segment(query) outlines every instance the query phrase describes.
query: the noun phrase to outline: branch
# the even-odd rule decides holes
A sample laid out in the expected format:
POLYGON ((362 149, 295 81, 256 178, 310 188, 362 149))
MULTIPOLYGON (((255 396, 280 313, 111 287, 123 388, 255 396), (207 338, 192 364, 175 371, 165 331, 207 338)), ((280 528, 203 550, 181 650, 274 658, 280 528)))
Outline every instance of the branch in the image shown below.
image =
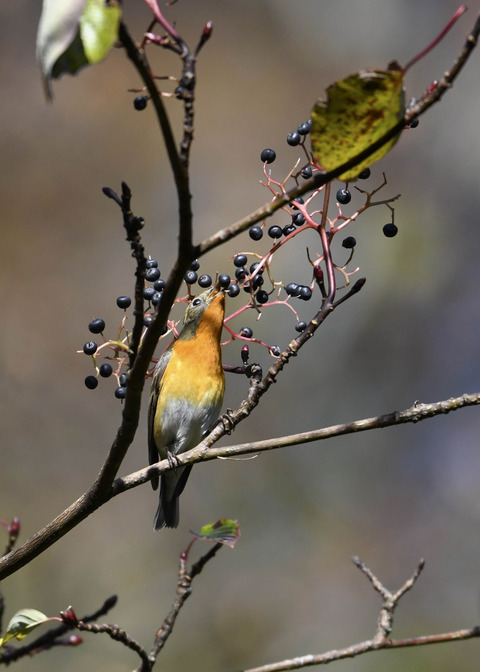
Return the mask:
MULTIPOLYGON (((278 438, 220 447, 208 446, 211 435, 196 447, 189 451, 176 456, 179 465, 190 464, 221 458, 229 458, 241 455, 254 454, 271 450, 309 443, 315 441, 330 439, 334 437, 409 423, 415 423, 461 409, 480 404, 480 392, 469 395, 465 394, 459 397, 428 404, 415 404, 407 409, 369 418, 278 438)), ((139 486, 171 468, 167 459, 145 468, 113 481, 112 497, 130 489, 139 486)), ((223 424, 221 420, 212 433, 223 424)))
POLYGON ((359 558, 354 557, 353 561, 356 565, 367 577, 376 591, 381 595, 383 602, 379 615, 377 629, 373 638, 342 649, 335 649, 322 654, 309 654, 246 670, 243 672, 281 672, 285 670, 293 670, 315 665, 321 665, 347 658, 352 658, 364 653, 386 649, 400 648, 410 646, 419 646, 427 644, 469 639, 480 636, 480 626, 448 633, 424 636, 399 640, 392 640, 387 638, 392 629, 394 612, 404 594, 412 588, 419 577, 424 565, 423 559, 419 564, 411 577, 394 593, 385 588, 381 582, 359 558))
POLYGON ((260 222, 271 216, 278 210, 291 201, 330 182, 362 162, 373 154, 399 133, 415 119, 422 115, 435 103, 439 101, 446 91, 450 89, 477 44, 480 33, 480 16, 479 16, 460 53, 450 70, 439 80, 438 85, 427 92, 423 98, 408 108, 403 118, 399 122, 368 148, 332 171, 322 174, 318 174, 269 203, 261 207, 232 225, 219 231, 203 241, 196 248, 195 257, 199 257, 243 232, 251 226, 260 222))

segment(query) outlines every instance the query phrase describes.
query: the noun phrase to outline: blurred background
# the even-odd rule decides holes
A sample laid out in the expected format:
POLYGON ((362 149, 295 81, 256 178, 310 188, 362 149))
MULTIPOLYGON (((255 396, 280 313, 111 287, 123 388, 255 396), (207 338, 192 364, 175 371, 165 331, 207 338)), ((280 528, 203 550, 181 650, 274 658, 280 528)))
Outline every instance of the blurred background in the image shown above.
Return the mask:
MULTIPOLYGON (((71 604, 79 615, 94 612, 108 595, 119 594, 119 604, 106 620, 119 624, 147 647, 175 597, 178 555, 189 543, 189 531, 224 516, 239 520, 242 536, 235 550, 224 549, 199 578, 161 659, 162 670, 232 670, 350 645, 373 636, 380 600, 349 558, 358 554, 392 591, 405 582, 423 556, 425 572, 398 609, 393 636, 400 638, 472 627, 479 622, 480 479, 479 412, 473 408, 416 425, 393 428, 267 453, 253 460, 212 462, 195 467, 181 502, 181 522, 177 531, 151 532, 157 496, 148 485, 117 497, 3 585, 7 620, 21 607, 34 607, 52 616, 71 604)), ((121 419, 112 379, 89 392, 82 381, 94 370, 88 357, 76 353, 89 338, 88 321, 103 316, 112 338, 122 318, 115 297, 132 293, 134 267, 117 207, 100 193, 104 185, 118 190, 123 179, 132 187, 134 212, 147 220, 142 240, 166 277, 175 252, 177 203, 167 160, 152 109, 136 112, 132 103, 139 80, 121 49, 112 51, 105 62, 54 82, 54 105, 46 104, 35 58, 35 38, 41 4, 20 0, 0 6, 2 114, 0 135, 2 241, 0 255, 2 326, 0 519, 21 518, 23 542, 84 492, 96 477, 121 419)), ((279 436, 408 408, 416 401, 431 402, 479 390, 479 188, 480 136, 478 132, 480 53, 476 51, 452 89, 373 171, 366 188, 379 185, 384 170, 389 182, 381 197, 402 193, 396 207, 397 238, 384 238, 381 227, 390 219, 386 208, 372 209, 345 232, 358 240, 354 261, 368 280, 362 292, 339 308, 289 366, 255 412, 224 444, 279 436)), ((301 153, 284 142, 330 83, 364 67, 384 67, 394 58, 405 64, 438 34, 458 6, 456 0, 356 0, 241 0, 180 1, 165 12, 188 42, 194 46, 206 21, 213 20, 214 32, 199 61, 195 133, 191 167, 196 242, 242 217, 269 199, 262 185, 261 149, 271 146, 278 152, 272 175, 282 180, 301 153)), ((337 663, 335 670, 478 671, 479 641, 380 653, 337 663)), ((104 637, 86 636, 81 648, 55 650, 18 663, 16 670, 130 670, 139 664, 134 654, 104 637)), ((406 75, 407 97, 418 96, 454 62, 480 8, 477 0, 441 44, 406 75)), ((295 334, 293 313, 280 306, 266 311, 258 324, 252 311, 235 324, 252 326, 257 337, 284 347, 295 334)), ((236 251, 265 252, 269 238, 254 244, 246 234, 202 260, 202 273, 233 272, 228 260, 236 251)), ((289 255, 278 257, 276 280, 310 282, 304 247, 316 240, 298 238, 289 255)), ((146 465, 146 402, 141 426, 120 473, 126 474, 146 465)), ((139 1, 126 3, 125 20, 138 40, 149 23, 148 9, 139 1)), ((150 50, 156 74, 179 74, 178 64, 169 52, 150 50)), ((229 377, 225 407, 236 408, 247 392, 247 381, 229 377)), ((319 296, 310 302, 294 304, 305 321, 315 313, 319 296)), ((168 109, 176 131, 180 130, 181 104, 169 100, 168 109)), ((225 362, 240 363, 240 342, 225 348, 225 362)), ((266 351, 252 347, 252 359, 270 365, 266 351)), ((229 313, 240 307, 243 296, 228 302, 229 313)))

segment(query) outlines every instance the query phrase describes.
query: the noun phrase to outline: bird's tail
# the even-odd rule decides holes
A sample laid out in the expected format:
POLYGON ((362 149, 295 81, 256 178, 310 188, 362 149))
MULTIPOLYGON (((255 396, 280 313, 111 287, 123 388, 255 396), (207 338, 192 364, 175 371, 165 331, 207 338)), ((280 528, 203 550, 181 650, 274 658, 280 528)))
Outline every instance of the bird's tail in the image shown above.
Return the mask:
POLYGON ((154 520, 154 530, 159 530, 164 527, 171 528, 177 528, 179 521, 179 498, 183 491, 193 465, 188 465, 175 471, 161 475, 161 485, 160 490, 159 503, 154 520))

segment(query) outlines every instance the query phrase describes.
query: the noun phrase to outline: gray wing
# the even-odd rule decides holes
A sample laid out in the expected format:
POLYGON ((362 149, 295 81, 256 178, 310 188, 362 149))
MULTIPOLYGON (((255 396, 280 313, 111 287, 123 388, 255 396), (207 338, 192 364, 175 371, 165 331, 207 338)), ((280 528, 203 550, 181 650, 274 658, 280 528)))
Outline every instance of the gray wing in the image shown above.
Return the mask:
MULTIPOLYGON (((148 409, 148 448, 149 464, 152 465, 159 461, 159 456, 158 449, 155 442, 154 435, 154 426, 155 412, 159 395, 162 387, 162 379, 172 354, 172 347, 169 347, 160 358, 154 372, 148 409)), ((159 481, 158 477, 151 479, 152 489, 157 489, 159 481)))

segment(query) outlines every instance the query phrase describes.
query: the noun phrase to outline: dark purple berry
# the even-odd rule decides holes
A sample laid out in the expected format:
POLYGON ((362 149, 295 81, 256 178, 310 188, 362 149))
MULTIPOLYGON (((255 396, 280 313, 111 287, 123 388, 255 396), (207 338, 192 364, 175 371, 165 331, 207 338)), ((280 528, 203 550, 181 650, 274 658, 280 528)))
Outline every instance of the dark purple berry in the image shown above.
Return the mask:
POLYGON ((291 202, 288 204, 294 209, 298 209, 297 204, 297 203, 302 204, 304 204, 304 200, 301 196, 296 198, 291 202))
POLYGON ((263 231, 261 227, 257 225, 255 225, 249 228, 249 235, 251 239, 255 241, 259 241, 263 236, 263 231))
POLYGON ((119 385, 125 387, 127 383, 127 375, 126 373, 122 373, 119 377, 119 385))
POLYGON ((289 283, 285 286, 285 290, 289 296, 299 296, 300 292, 300 287, 302 286, 292 282, 293 283, 289 283))
POLYGON ((367 167, 362 171, 359 173, 358 178, 361 179, 367 179, 369 178, 371 173, 370 168, 367 167))
POLYGON ((106 378, 110 377, 112 375, 113 371, 112 366, 108 363, 103 363, 99 368, 99 372, 101 377, 106 378))
POLYGON ((300 226, 304 224, 305 222, 305 218, 303 214, 299 212, 298 212, 293 216, 292 221, 292 223, 296 226, 300 226))
POLYGON ((353 249, 356 245, 356 241, 355 237, 351 236, 345 238, 342 242, 342 246, 347 249, 353 249))
POLYGON ((260 157, 262 162, 265 163, 270 164, 275 161, 276 157, 276 153, 273 149, 267 148, 261 152, 261 156, 260 157))
POLYGON ((117 298, 116 302, 118 307, 123 309, 127 309, 131 304, 131 298, 127 296, 121 296, 117 298))
POLYGON ((99 318, 98 318, 91 321, 88 326, 89 331, 94 334, 99 334, 103 332, 105 328, 105 323, 103 319, 99 318))
POLYGON ((234 298, 239 295, 240 291, 239 285, 235 283, 231 283, 227 290, 227 293, 230 298, 234 298))
POLYGON ((159 292, 163 291, 166 285, 166 281, 163 279, 159 279, 155 281, 154 285, 154 289, 158 292, 159 292))
POLYGON ((309 120, 298 126, 297 130, 300 135, 305 135, 309 134, 311 130, 312 122, 313 121, 309 120))
POLYGON ((230 276, 226 274, 220 274, 218 278, 218 282, 220 286, 224 289, 228 288, 230 284, 230 276))
POLYGON ((239 254, 234 257, 233 262, 236 267, 241 267, 246 265, 247 261, 247 256, 243 254, 239 254))
POLYGON ((299 291, 299 298, 306 301, 310 300, 312 296, 312 291, 310 287, 306 286, 300 286, 299 291))
POLYGON ((143 322, 144 326, 148 328, 152 323, 154 318, 153 317, 152 315, 145 315, 144 318, 143 322))
MULTIPOLYGON (((250 274, 253 274, 260 265, 260 262, 254 262, 250 265, 249 270, 250 274)), ((260 274, 263 273, 263 269, 261 269, 257 272, 260 274)))
POLYGON ((398 232, 398 228, 393 222, 389 222, 383 226, 383 233, 386 237, 391 238, 396 236, 398 232))
POLYGON ((274 356, 279 357, 281 354, 281 348, 277 345, 273 345, 272 347, 271 345, 270 351, 274 356))
POLYGON ((84 381, 85 385, 88 389, 95 389, 98 385, 98 380, 95 376, 91 375, 90 375, 86 377, 84 381))
POLYGON ((188 270, 184 277, 184 281, 189 285, 194 285, 196 281, 197 282, 198 277, 196 272, 193 270, 188 270))
POLYGON ((198 283, 201 288, 206 288, 211 286, 212 284, 212 280, 211 276, 207 274, 202 274, 198 280, 198 283))
POLYGON ((268 235, 273 239, 277 239, 281 237, 282 235, 282 229, 280 226, 276 225, 272 225, 268 230, 268 235))
POLYGON ((148 259, 146 263, 146 268, 148 269, 153 268, 157 268, 158 266, 158 261, 157 261, 153 259, 148 259))
POLYGON ((301 141, 301 136, 299 132, 298 131, 294 131, 287 136, 287 143, 291 146, 297 146, 301 141))
POLYGON ((124 399, 126 396, 126 391, 127 391, 126 387, 121 386, 116 388, 114 393, 116 398, 119 399, 124 399))
POLYGON ((304 331, 306 329, 307 325, 308 324, 304 321, 299 321, 295 326, 295 330, 300 333, 304 331))
POLYGON ((264 279, 262 275, 260 274, 259 274, 255 276, 252 282, 253 282, 253 287, 254 289, 258 289, 260 287, 264 284, 264 279))
POLYGON ((140 95, 135 98, 133 102, 135 110, 140 111, 144 110, 146 108, 148 100, 148 97, 144 95, 140 95))
POLYGON ((413 129, 419 126, 419 120, 420 119, 416 118, 412 120, 409 125, 409 128, 413 129))
POLYGON ((84 344, 83 349, 83 350, 86 355, 93 355, 97 350, 97 345, 98 344, 93 341, 89 341, 84 344))
POLYGON ((284 236, 286 237, 292 233, 296 230, 296 228, 293 224, 289 224, 284 227, 282 231, 284 236))
POLYGON ((143 289, 143 296, 145 300, 150 301, 153 297, 155 293, 156 293, 154 288, 152 287, 148 287, 143 289))
POLYGON ((242 336, 246 338, 252 338, 253 334, 253 330, 249 327, 243 327, 240 332, 240 336, 242 336))
POLYGON ((255 296, 256 300, 259 304, 266 304, 269 298, 268 293, 264 290, 258 290, 255 296))
POLYGON ((159 303, 162 297, 162 292, 155 292, 155 293, 152 297, 151 302, 153 306, 157 306, 159 303))
POLYGON ((236 279, 240 281, 244 280, 247 277, 248 273, 246 267, 236 268, 235 275, 236 279))
POLYGON ((145 276, 146 281, 149 282, 154 282, 160 278, 160 271, 157 267, 153 267, 148 269, 147 270, 145 276))
POLYGON ((313 171, 312 166, 308 165, 302 171, 301 175, 303 179, 308 179, 312 177, 313 173, 313 171))
POLYGON ((336 200, 341 204, 348 204, 351 200, 351 194, 349 190, 347 189, 339 189, 336 194, 336 200))
POLYGON ((200 263, 198 259, 196 259, 191 263, 190 268, 192 270, 197 272, 200 267, 200 263))

